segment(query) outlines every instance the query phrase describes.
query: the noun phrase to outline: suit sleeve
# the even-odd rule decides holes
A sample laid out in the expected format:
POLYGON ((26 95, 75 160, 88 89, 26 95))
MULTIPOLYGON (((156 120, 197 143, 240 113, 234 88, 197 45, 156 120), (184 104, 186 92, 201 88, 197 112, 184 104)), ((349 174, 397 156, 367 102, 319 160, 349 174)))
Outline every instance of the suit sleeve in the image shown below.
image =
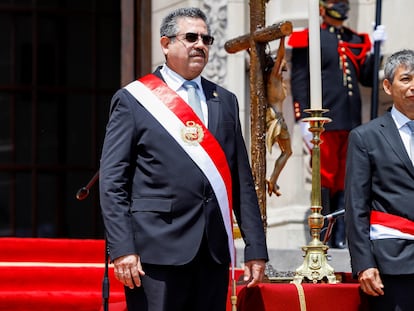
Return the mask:
POLYGON ((347 156, 346 171, 345 194, 345 221, 353 275, 357 276, 358 272, 362 271, 369 268, 376 267, 376 263, 371 249, 370 234, 371 188, 372 168, 368 151, 364 142, 364 132, 357 129, 350 132, 347 156))
POLYGON ((309 98, 310 94, 309 87, 309 81, 308 48, 292 48, 292 56, 291 63, 292 61, 291 80, 291 88, 293 100, 295 116, 296 121, 306 116, 303 110, 309 108, 309 98))
POLYGON ((360 59, 363 60, 358 63, 360 70, 359 77, 359 81, 363 86, 368 87, 372 87, 373 85, 375 65, 375 56, 368 51, 371 49, 371 44, 370 37, 364 33, 359 35, 362 41, 361 46, 361 52, 364 57, 360 59))
POLYGON ((245 245, 244 256, 244 261, 257 260, 262 259, 268 262, 268 256, 263 224, 261 220, 261 215, 253 180, 251 168, 242 132, 239 117, 237 98, 233 94, 233 99, 235 103, 236 129, 235 128, 236 149, 235 154, 237 158, 236 161, 236 168, 232 169, 233 191, 233 210, 240 228, 245 245))
POLYGON ((129 216, 131 180, 132 170, 131 163, 133 163, 132 157, 133 143, 135 135, 135 123, 130 109, 131 99, 127 98, 126 91, 120 90, 113 96, 111 107, 112 112, 106 130, 101 159, 100 170, 100 200, 107 237, 110 254, 112 260, 121 256, 135 253, 132 229, 129 216))
POLYGON ((373 54, 369 54, 364 62, 361 66, 360 72, 359 81, 363 86, 367 87, 371 87, 373 86, 375 58, 373 54))

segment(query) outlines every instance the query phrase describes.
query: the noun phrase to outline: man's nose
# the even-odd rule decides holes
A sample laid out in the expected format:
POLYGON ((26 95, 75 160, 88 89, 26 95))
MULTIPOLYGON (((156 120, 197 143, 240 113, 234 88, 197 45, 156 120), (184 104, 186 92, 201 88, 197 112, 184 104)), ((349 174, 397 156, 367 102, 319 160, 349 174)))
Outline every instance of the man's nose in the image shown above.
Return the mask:
POLYGON ((195 45, 199 46, 200 45, 205 46, 203 39, 201 35, 198 35, 196 42, 195 40, 195 45))

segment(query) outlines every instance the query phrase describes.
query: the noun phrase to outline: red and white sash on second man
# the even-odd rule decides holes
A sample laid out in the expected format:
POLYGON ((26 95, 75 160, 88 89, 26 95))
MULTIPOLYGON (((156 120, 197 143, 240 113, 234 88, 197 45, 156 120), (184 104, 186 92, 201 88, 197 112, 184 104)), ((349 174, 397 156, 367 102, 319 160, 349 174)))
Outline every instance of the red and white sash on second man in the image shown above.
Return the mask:
POLYGON ((221 147, 215 138, 204 125, 186 102, 174 91, 166 85, 164 81, 151 73, 125 86, 125 89, 132 94, 147 111, 152 114, 176 141, 197 165, 200 168, 211 184, 218 201, 228 237, 228 242, 232 265, 233 269, 235 265, 235 253, 233 236, 232 205, 232 185, 231 176, 225 154, 221 147))
POLYGON ((385 239, 394 238, 401 239, 414 240, 414 222, 408 219, 398 216, 391 214, 378 211, 371 211, 370 222, 370 236, 371 240, 385 239))

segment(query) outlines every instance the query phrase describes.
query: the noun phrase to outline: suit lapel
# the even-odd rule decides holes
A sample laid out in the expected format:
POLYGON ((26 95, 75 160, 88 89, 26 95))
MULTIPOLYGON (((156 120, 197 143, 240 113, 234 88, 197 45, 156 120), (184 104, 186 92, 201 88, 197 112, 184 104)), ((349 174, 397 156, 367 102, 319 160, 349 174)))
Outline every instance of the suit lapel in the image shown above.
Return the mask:
POLYGON ((163 81, 165 82, 164 78, 162 77, 164 76, 162 76, 160 71, 162 67, 161 66, 157 67, 155 71, 152 73, 163 81))
POLYGON ((385 138, 391 148, 404 164, 412 175, 414 175, 414 167, 409 157, 405 148, 398 130, 395 125, 395 123, 390 112, 384 115, 382 122, 379 125, 379 130, 385 138))
POLYGON ((220 101, 214 84, 210 83, 202 77, 202 86, 205 94, 207 107, 208 107, 208 127, 209 131, 213 134, 217 133, 219 121, 220 113, 220 101))

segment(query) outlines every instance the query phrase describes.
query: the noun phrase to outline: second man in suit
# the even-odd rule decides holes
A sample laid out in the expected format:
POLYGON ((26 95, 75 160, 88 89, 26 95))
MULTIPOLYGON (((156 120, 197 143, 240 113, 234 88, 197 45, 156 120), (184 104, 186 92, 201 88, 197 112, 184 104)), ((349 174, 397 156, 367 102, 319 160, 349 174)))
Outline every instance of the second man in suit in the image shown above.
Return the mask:
POLYGON ((414 50, 402 50, 391 55, 385 64, 383 88, 393 98, 393 107, 383 115, 355 129, 350 133, 346 169, 345 197, 346 205, 345 219, 353 274, 358 278, 362 291, 369 296, 370 310, 381 311, 414 311, 414 301, 412 294, 414 287, 414 143, 414 126, 410 125, 414 122, 414 50))

